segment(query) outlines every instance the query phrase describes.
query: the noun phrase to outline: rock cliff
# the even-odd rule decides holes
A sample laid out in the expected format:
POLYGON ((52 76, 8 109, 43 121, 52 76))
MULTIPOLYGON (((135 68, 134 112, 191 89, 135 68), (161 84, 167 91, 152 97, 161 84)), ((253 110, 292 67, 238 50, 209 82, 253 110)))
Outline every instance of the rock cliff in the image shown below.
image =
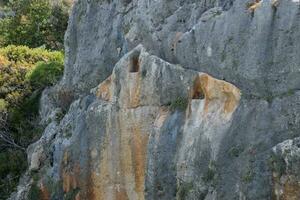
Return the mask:
POLYGON ((94 200, 155 200, 160 199, 239 200, 300 200, 300 144, 300 13, 300 2, 296 0, 260 1, 226 0, 81 0, 74 3, 65 39, 66 55, 64 76, 59 84, 44 91, 41 101, 41 121, 46 127, 42 138, 28 148, 29 169, 20 182, 18 190, 10 199, 59 199, 94 200))

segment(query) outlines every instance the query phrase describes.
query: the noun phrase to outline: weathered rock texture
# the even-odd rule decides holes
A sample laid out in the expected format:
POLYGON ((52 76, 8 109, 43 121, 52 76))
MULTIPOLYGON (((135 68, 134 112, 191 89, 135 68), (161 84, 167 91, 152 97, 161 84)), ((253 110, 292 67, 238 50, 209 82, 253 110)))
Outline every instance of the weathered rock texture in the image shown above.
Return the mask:
POLYGON ((298 0, 260 1, 255 3, 241 0, 93 0, 75 1, 66 37, 66 64, 64 76, 60 84, 45 90, 41 102, 42 123, 47 124, 42 138, 28 149, 29 170, 21 182, 17 193, 10 199, 27 199, 33 188, 40 191, 39 199, 114 200, 172 199, 207 200, 295 200, 300 199, 299 136, 300 122, 300 5, 298 0))

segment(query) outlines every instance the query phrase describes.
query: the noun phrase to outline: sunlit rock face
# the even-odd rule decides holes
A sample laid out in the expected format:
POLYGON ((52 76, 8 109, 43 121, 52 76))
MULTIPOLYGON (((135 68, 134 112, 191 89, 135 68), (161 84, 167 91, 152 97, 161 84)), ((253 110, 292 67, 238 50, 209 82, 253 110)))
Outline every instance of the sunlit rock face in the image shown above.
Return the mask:
POLYGON ((213 161, 217 157, 221 140, 225 135, 231 123, 232 116, 240 101, 240 90, 233 85, 224 81, 215 79, 207 74, 184 69, 180 66, 168 63, 155 56, 151 55, 140 45, 121 59, 116 65, 111 75, 92 91, 91 95, 73 103, 68 114, 62 120, 55 131, 56 137, 50 145, 51 153, 51 161, 43 157, 45 153, 41 151, 43 140, 38 141, 32 148, 30 171, 33 173, 39 170, 45 173, 37 183, 44 199, 59 198, 65 198, 71 194, 76 199, 110 199, 114 200, 137 199, 175 198, 181 183, 177 183, 178 180, 191 181, 190 175, 195 173, 194 164, 201 161, 197 160, 198 153, 194 148, 198 148, 201 141, 206 144, 213 161), (159 167, 161 159, 164 163, 164 167, 159 167), (166 185, 158 181, 171 181, 166 185), (54 185, 59 188, 55 191, 52 189, 54 185), (161 142, 166 143, 161 147, 161 142))
POLYGON ((174 180, 184 172, 193 173, 192 169, 182 169, 181 165, 183 158, 191 162, 195 162, 184 155, 188 154, 192 158, 192 153, 188 152, 190 140, 190 133, 194 132, 195 140, 203 135, 199 130, 204 124, 219 123, 219 134, 226 132, 226 128, 220 125, 230 125, 231 116, 239 102, 240 96, 239 90, 234 86, 226 82, 217 80, 205 74, 183 69, 182 67, 169 64, 154 56, 150 55, 140 46, 120 60, 114 69, 112 75, 96 88, 97 104, 92 104, 87 111, 92 113, 88 115, 87 125, 89 129, 89 121, 94 121, 95 115, 104 119, 98 121, 102 128, 98 130, 93 122, 90 129, 96 128, 93 132, 97 135, 102 137, 101 141, 95 142, 93 138, 89 143, 90 160, 89 164, 93 168, 90 172, 89 189, 86 194, 80 191, 80 198, 87 199, 134 199, 157 198, 174 198, 176 194, 177 181, 168 184, 174 188, 163 192, 164 185, 158 186, 153 179, 160 179, 155 167, 156 163, 155 154, 160 136, 171 134, 162 129, 166 126, 170 126, 170 120, 178 115, 182 115, 177 119, 181 124, 178 128, 177 133, 170 138, 171 146, 181 141, 185 144, 182 149, 178 147, 178 151, 168 152, 171 163, 166 163, 165 168, 171 170, 165 174, 174 180), (190 94, 194 93, 194 85, 202 86, 204 93, 203 100, 194 100, 190 94), (181 98, 182 103, 187 105, 180 111, 170 109, 170 104, 175 106, 176 100, 181 98), (153 195, 159 195, 156 197, 149 197, 153 195), (176 164, 178 161, 178 170, 176 164))
MULTIPOLYGON (((203 129, 206 135, 211 134, 207 128, 212 126, 212 130, 220 129, 216 134, 226 133, 226 126, 230 125, 231 116, 239 102, 240 92, 236 87, 226 82, 217 80, 207 75, 168 64, 155 57, 147 55, 143 50, 136 49, 118 63, 111 76, 99 86, 97 92, 98 98, 108 101, 109 113, 105 136, 107 142, 102 152, 98 154, 101 158, 99 168, 93 173, 94 199, 145 199, 145 194, 154 189, 156 194, 170 198, 175 196, 176 191, 163 191, 164 185, 159 186, 154 184, 145 189, 145 181, 151 183, 153 178, 160 178, 155 172, 156 159, 152 155, 156 150, 159 138, 170 133, 164 131, 163 127, 170 126, 170 119, 178 115, 178 111, 171 111, 167 105, 181 96, 187 105, 184 111, 183 109, 179 121, 186 122, 181 124, 180 131, 171 138, 169 142, 179 142, 179 136, 185 145, 178 149, 178 154, 174 151, 168 153, 173 163, 166 163, 165 168, 171 170, 164 175, 173 172, 174 181, 183 173, 193 173, 192 169, 182 169, 183 161, 195 162, 192 158, 197 151, 189 152, 190 143, 200 138, 203 134, 199 130, 203 129), (194 100, 189 94, 194 92, 192 86, 197 84, 204 89, 204 96, 202 100, 194 100), (107 98, 107 94, 111 94, 111 98, 107 98), (175 168, 178 161, 178 169, 175 168), (194 133, 193 137, 189 133, 194 133)), ((168 185, 176 186, 176 181, 168 185)), ((215 141, 212 136, 209 141, 215 141)))
POLYGON ((64 77, 59 84, 44 91, 41 101, 41 118, 46 127, 40 140, 28 148, 29 169, 20 182, 17 193, 13 194, 11 199, 28 199, 34 188, 40 199, 113 200, 236 200, 299 200, 299 161, 300 113, 300 38, 299 2, 290 0, 265 1, 223 0, 210 1, 178 0, 82 0, 74 3, 65 39, 66 57, 64 77))

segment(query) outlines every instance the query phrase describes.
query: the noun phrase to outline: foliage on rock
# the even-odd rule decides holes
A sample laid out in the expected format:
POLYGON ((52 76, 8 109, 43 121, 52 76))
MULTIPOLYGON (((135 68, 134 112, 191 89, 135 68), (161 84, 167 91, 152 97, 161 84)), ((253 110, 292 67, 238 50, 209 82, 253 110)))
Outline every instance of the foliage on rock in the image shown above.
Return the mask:
POLYGON ((42 128, 38 124, 38 119, 39 101, 42 90, 46 87, 56 83, 62 75, 63 69, 63 53, 57 51, 53 52, 38 48, 34 50, 24 46, 10 46, 0 49, 0 108, 1 112, 0 117, 0 164, 0 191, 1 195, 0 199, 6 199, 11 192, 16 186, 21 173, 26 169, 26 155, 24 151, 28 145, 39 138, 42 128))
POLYGON ((188 104, 188 99, 183 97, 179 97, 176 99, 172 102, 171 101, 170 108, 173 111, 178 110, 183 111, 187 108, 188 104))
POLYGON ((63 64, 59 62, 52 62, 48 63, 42 62, 38 62, 40 63, 37 63, 35 68, 28 74, 27 78, 32 86, 35 88, 42 89, 46 86, 50 86, 57 82, 61 76, 63 72, 63 64))

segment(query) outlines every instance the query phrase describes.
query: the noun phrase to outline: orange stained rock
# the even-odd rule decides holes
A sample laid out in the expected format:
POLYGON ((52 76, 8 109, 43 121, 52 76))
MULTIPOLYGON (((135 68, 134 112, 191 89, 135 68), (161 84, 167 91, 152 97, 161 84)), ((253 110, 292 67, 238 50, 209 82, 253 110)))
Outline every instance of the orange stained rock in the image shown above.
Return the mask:
POLYGON ((249 8, 248 6, 248 11, 252 12, 253 13, 256 9, 260 7, 262 3, 262 0, 255 0, 254 2, 250 3, 249 8))
POLYGON ((300 198, 300 183, 294 180, 293 181, 286 175, 282 178, 274 175, 274 172, 273 175, 273 198, 271 199, 280 200, 299 200, 300 198))
POLYGON ((127 108, 135 108, 139 106, 140 104, 140 73, 138 72, 136 73, 129 73, 128 76, 128 89, 129 89, 128 93, 128 97, 127 108))
POLYGON ((204 98, 205 100, 205 106, 204 108, 205 112, 208 112, 209 105, 212 101, 217 100, 223 102, 223 110, 225 114, 233 112, 237 106, 241 97, 240 91, 238 88, 231 84, 222 80, 219 80, 214 78, 209 75, 204 73, 200 73, 196 78, 191 95, 191 98, 204 98))
POLYGON ((98 87, 96 94, 97 97, 106 101, 111 101, 111 88, 112 80, 112 76, 109 76, 106 80, 101 83, 98 87))
POLYGON ((63 155, 63 164, 64 166, 68 165, 69 159, 69 155, 68 151, 65 151, 63 155))
POLYGON ((97 200, 95 199, 102 200, 103 200, 103 193, 102 195, 104 188, 103 190, 102 177, 100 177, 94 172, 92 172, 90 176, 91 176, 90 179, 91 179, 89 184, 88 199, 93 200, 97 200))
POLYGON ((40 188, 40 196, 41 200, 50 200, 50 194, 47 188, 44 184, 45 183, 41 183, 40 188))
POLYGON ((118 190, 117 188, 116 195, 116 200, 129 200, 128 196, 124 188, 122 188, 118 190))
POLYGON ((105 146, 101 153, 101 159, 99 169, 95 169, 91 176, 92 193, 90 196, 90 200, 104 200, 108 199, 113 200, 128 200, 133 199, 144 200, 144 187, 145 177, 148 135, 143 132, 139 124, 129 116, 121 116, 118 122, 118 126, 122 127, 117 135, 111 134, 109 128, 105 138, 105 146), (124 117, 128 117, 125 121, 124 117))
POLYGON ((287 182, 284 185, 284 189, 281 200, 299 200, 300 198, 300 185, 299 183, 287 182))
POLYGON ((66 193, 72 190, 73 189, 79 188, 79 182, 80 168, 79 164, 76 163, 72 166, 68 166, 70 165, 69 162, 68 152, 67 150, 64 154, 63 162, 62 175, 63 187, 63 191, 66 193))
POLYGON ((145 179, 146 159, 148 138, 148 134, 142 134, 139 126, 137 126, 132 128, 133 139, 132 142, 133 163, 135 174, 135 186, 136 190, 139 195, 140 199, 142 199, 144 195, 144 183, 145 179))

